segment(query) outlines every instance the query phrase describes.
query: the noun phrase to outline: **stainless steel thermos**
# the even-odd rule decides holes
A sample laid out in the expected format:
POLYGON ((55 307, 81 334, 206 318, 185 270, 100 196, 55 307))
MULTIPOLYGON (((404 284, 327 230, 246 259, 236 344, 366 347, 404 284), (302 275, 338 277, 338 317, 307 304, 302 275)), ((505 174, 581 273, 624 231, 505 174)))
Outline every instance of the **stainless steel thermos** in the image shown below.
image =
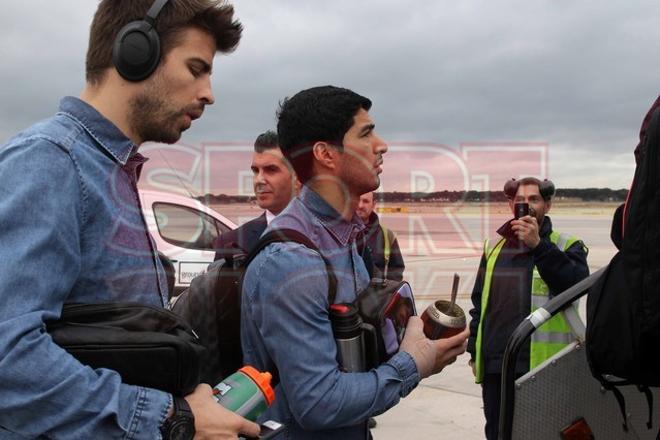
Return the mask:
POLYGON ((363 322, 355 305, 348 303, 334 304, 330 306, 330 318, 332 325, 333 332, 337 347, 337 352, 338 362, 344 372, 362 372, 366 371, 374 365, 378 361, 373 357, 377 357, 376 336, 374 327, 369 324, 363 322))

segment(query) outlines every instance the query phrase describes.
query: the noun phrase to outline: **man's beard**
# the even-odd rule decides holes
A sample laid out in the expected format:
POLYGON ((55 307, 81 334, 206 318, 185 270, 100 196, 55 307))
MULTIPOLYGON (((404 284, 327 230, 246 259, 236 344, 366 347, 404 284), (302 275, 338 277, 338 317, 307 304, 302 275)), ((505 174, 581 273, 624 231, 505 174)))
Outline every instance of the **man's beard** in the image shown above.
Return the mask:
POLYGON ((532 208, 530 206, 530 215, 536 218, 539 229, 539 233, 540 231, 540 229, 544 220, 545 214, 541 213, 543 212, 538 212, 532 208))
POLYGON ((132 130, 138 135, 142 142, 150 141, 171 144, 177 142, 181 135, 180 122, 180 118, 185 114, 184 111, 174 111, 168 108, 164 100, 160 98, 157 88, 150 88, 150 89, 134 97, 130 103, 130 121, 132 130))

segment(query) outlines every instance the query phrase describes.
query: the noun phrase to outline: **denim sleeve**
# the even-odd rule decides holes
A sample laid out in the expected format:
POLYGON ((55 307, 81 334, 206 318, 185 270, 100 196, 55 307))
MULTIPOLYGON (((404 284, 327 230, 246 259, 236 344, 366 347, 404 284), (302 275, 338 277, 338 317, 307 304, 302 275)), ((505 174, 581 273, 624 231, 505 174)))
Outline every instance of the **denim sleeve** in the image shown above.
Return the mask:
POLYGON ((291 412, 300 426, 311 431, 354 425, 387 410, 410 392, 420 381, 415 364, 409 354, 401 352, 374 370, 362 373, 340 373, 336 359, 336 348, 328 313, 328 283, 324 264, 318 254, 298 244, 287 243, 270 246, 255 260, 248 270, 245 294, 249 295, 243 302, 247 309, 247 317, 252 320, 267 351, 277 366, 283 392, 287 397, 291 412))
POLYGON ((83 365, 55 344, 45 330, 45 321, 58 318, 70 290, 81 274, 81 229, 85 216, 94 215, 84 209, 85 194, 77 173, 76 164, 65 151, 53 143, 42 139, 29 139, 19 144, 9 145, 0 150, 0 297, 0 380, 2 388, 0 403, 0 426, 25 437, 154 439, 160 437, 159 428, 165 417, 171 397, 164 392, 122 384, 120 376, 115 372, 103 369, 95 370, 83 365))

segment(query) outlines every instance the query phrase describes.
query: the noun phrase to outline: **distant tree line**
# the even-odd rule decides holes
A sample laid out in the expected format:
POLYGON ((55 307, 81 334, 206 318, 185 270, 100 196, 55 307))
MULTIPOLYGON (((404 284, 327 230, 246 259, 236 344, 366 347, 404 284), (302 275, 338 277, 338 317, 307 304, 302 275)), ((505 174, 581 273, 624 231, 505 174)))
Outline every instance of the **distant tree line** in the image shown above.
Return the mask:
POLYGON ((609 188, 593 188, 571 189, 557 189, 556 197, 561 198, 578 198, 584 201, 598 201, 605 202, 609 201, 616 202, 623 202, 626 200, 628 193, 628 189, 623 189, 613 190, 609 188))
MULTIPOLYGON (((505 202, 507 199, 502 191, 441 191, 429 193, 384 192, 377 195, 378 199, 385 202, 455 202, 459 201, 472 202, 505 202)), ((609 188, 563 188, 556 191, 555 200, 563 200, 567 199, 583 201, 616 202, 621 202, 625 201, 628 191, 627 189, 623 189, 613 190, 609 188)))
MULTIPOLYGON (((385 192, 377 194, 377 199, 385 203, 438 202, 455 202, 459 201, 472 202, 503 202, 507 200, 502 191, 440 191, 428 193, 424 192, 385 192)), ((609 188, 561 188, 556 191, 555 200, 567 200, 609 202, 624 202, 629 190, 625 189, 613 190, 609 188)), ((221 195, 208 194, 197 198, 206 205, 219 204, 246 203, 254 200, 254 196, 221 195)))

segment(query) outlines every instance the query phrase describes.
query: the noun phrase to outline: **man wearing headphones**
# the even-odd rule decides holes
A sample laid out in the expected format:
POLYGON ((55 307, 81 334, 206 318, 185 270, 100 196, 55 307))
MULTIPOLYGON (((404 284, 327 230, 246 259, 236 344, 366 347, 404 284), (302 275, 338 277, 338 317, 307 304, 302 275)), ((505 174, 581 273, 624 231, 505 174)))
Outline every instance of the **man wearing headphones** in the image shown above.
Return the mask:
MULTIPOLYGON (((552 223, 547 215, 551 206, 551 199, 555 191, 552 182, 534 178, 507 181, 504 190, 515 218, 508 221, 497 231, 501 239, 491 242, 487 239, 472 295, 473 308, 470 312, 471 318, 468 351, 471 355, 470 363, 477 383, 481 383, 486 421, 485 432, 489 440, 498 438, 502 361, 507 341, 515 329, 530 313, 556 295, 588 276, 587 249, 579 239, 553 230, 552 223)), ((575 338, 574 331, 582 325, 576 309, 572 307, 565 312, 556 316, 535 332, 527 349, 522 351, 516 366, 516 373, 519 377, 559 351, 575 338)))
POLYGON ((200 437, 235 438, 240 431, 255 436, 260 428, 216 404, 209 385, 200 385, 184 399, 153 389, 123 384, 118 373, 105 369, 93 370, 79 362, 54 343, 45 330, 45 322, 59 318, 64 303, 135 302, 162 307, 167 303, 165 274, 143 220, 136 185, 145 158, 138 153, 139 145, 148 141, 174 143, 213 100, 210 77, 215 52, 231 52, 240 40, 242 26, 233 17, 233 7, 214 0, 101 0, 92 23, 86 63, 87 84, 79 98, 65 96, 56 115, 24 131, 0 148, 0 233, 2 270, 0 277, 0 382, 3 388, 0 403, 0 438, 128 438, 133 439, 192 438, 196 431, 200 437))

